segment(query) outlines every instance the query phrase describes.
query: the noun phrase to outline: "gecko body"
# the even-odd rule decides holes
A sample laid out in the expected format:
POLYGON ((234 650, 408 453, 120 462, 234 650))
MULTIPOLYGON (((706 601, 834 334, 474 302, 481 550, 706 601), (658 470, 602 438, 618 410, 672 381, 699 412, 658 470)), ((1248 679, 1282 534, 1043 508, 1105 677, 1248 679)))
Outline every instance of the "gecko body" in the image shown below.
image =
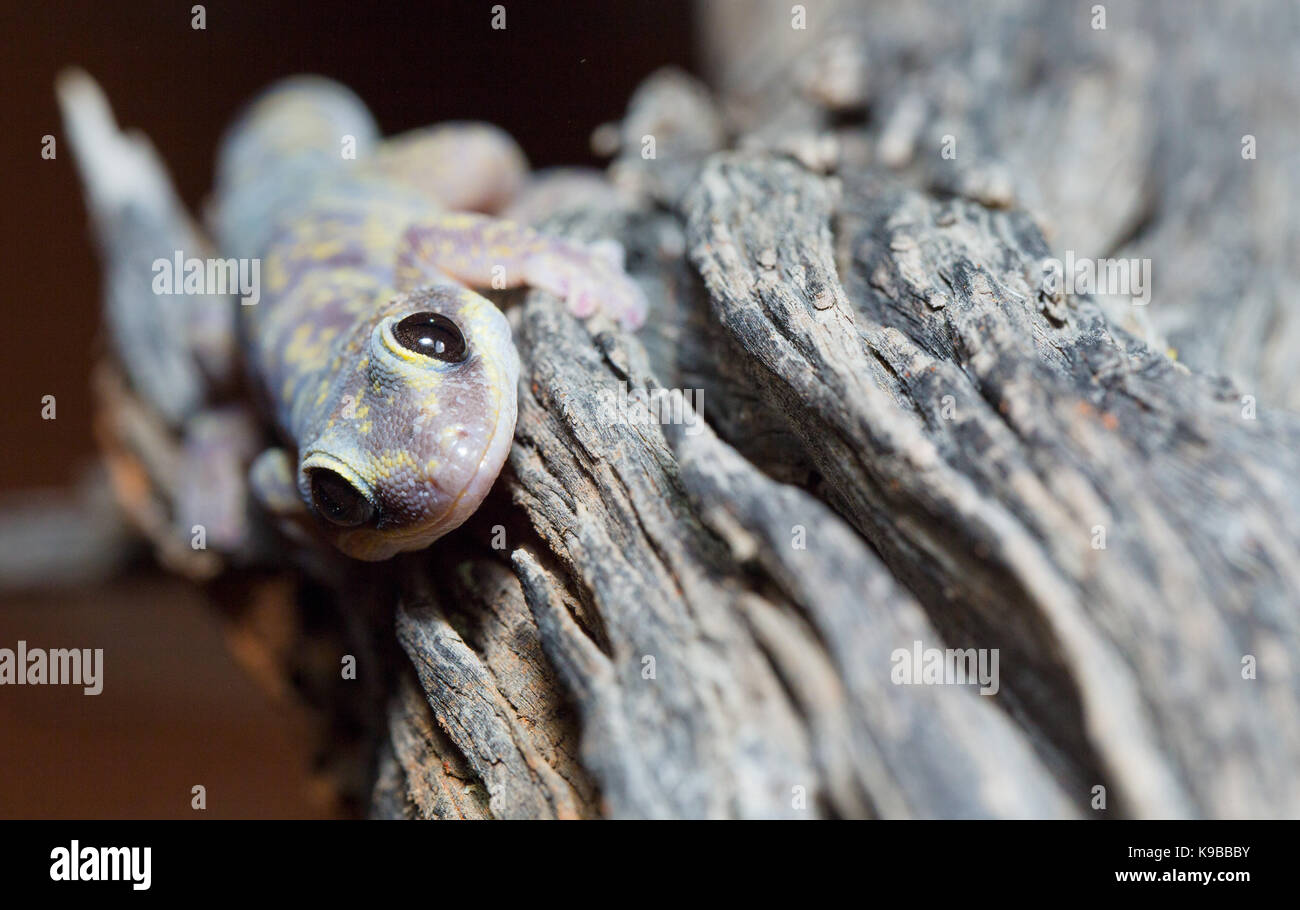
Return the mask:
POLYGON ((281 517, 310 517, 320 533, 346 554, 371 561, 425 546, 466 520, 486 495, 508 455, 515 422, 519 363, 506 317, 470 287, 535 285, 561 296, 579 317, 603 309, 634 329, 645 319, 645 297, 624 272, 617 244, 580 245, 475 212, 498 210, 522 187, 527 169, 522 155, 506 134, 481 124, 450 125, 378 142, 367 112, 345 89, 325 80, 299 77, 272 89, 250 108, 227 136, 219 162, 215 218, 221 248, 262 259, 262 301, 241 309, 243 353, 251 375, 286 444, 263 452, 251 466, 251 484, 261 502, 281 517), (350 140, 357 148, 357 161, 347 161, 339 152, 350 140))
POLYGON ((347 88, 320 77, 293 77, 266 90, 236 121, 221 144, 207 237, 185 211, 157 155, 142 134, 119 131, 103 93, 87 74, 70 69, 56 86, 105 264, 105 319, 116 360, 138 398, 166 422, 169 440, 136 420, 110 436, 108 449, 129 455, 172 505, 169 530, 139 497, 129 471, 120 472, 119 500, 168 561, 210 574, 211 562, 189 560, 179 542, 205 528, 215 549, 238 562, 258 558, 263 537, 248 516, 251 497, 295 538, 320 540, 357 559, 377 560, 424 547, 463 522, 485 498, 511 450, 520 364, 506 316, 472 288, 534 286, 560 296, 577 317, 603 311, 633 330, 646 318, 646 298, 624 269, 619 244, 579 244, 497 216, 521 195, 520 211, 537 213, 556 183, 530 178, 524 155, 506 133, 482 123, 447 124, 382 140, 368 110, 347 88), (182 249, 259 262, 261 286, 244 307, 223 289, 175 299, 151 287, 151 265, 182 249), (264 449, 247 401, 230 399, 239 362, 279 443, 264 449), (169 458, 143 457, 170 447, 169 458))

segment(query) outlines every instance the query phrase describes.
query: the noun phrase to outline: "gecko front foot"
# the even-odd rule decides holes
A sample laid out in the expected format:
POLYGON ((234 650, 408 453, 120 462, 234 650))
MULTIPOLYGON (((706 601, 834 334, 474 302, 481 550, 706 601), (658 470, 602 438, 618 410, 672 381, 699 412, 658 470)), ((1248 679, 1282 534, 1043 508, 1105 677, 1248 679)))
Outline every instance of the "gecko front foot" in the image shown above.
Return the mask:
POLYGON ((585 318, 601 310, 616 319, 628 330, 636 330, 644 324, 648 308, 646 297, 638 285, 624 271, 624 254, 621 245, 613 241, 603 241, 590 245, 561 240, 548 242, 524 261, 526 283, 547 291, 565 300, 571 313, 580 318, 585 318))
POLYGON ((451 213, 412 226, 405 234, 397 260, 397 273, 402 287, 415 288, 441 275, 474 287, 510 288, 528 284, 564 298, 572 313, 585 318, 601 310, 632 331, 645 323, 649 303, 638 285, 624 272, 622 245, 609 240, 585 244, 540 233, 532 227, 472 214, 451 213))

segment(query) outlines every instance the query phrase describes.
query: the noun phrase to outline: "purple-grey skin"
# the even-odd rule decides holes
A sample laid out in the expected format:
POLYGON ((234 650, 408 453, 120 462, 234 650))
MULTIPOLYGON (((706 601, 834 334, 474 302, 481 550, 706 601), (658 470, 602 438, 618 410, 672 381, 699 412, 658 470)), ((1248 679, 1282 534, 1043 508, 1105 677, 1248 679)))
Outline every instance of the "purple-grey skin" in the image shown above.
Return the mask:
POLYGON ((618 244, 581 245, 487 216, 447 211, 450 206, 489 210, 505 204, 523 182, 527 164, 509 137, 489 126, 468 124, 439 127, 375 145, 367 114, 347 91, 321 79, 294 79, 271 91, 252 107, 227 138, 219 169, 216 217, 224 249, 261 259, 261 301, 241 309, 246 361, 288 445, 261 453, 250 475, 259 498, 273 513, 295 521, 310 516, 319 532, 346 555, 374 561, 426 546, 462 523, 486 497, 510 450, 515 420, 519 362, 506 318, 491 302, 467 288, 537 286, 563 297, 576 316, 604 310, 634 329, 645 320, 646 298, 623 270, 618 244), (351 137, 358 160, 339 160, 351 137))

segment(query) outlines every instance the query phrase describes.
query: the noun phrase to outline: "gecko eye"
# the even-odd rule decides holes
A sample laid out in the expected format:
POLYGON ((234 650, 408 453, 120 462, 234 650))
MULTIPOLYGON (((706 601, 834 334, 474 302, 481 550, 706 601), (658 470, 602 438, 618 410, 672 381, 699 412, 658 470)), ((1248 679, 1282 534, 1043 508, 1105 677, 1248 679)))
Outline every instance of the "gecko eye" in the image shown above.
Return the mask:
POLYGON ((333 524, 343 527, 354 527, 368 522, 374 513, 374 506, 368 499, 336 472, 326 469, 311 470, 310 485, 313 502, 320 515, 333 524))
POLYGON ((431 312, 421 312, 406 317, 394 326, 393 335, 405 349, 448 363, 458 363, 464 361, 468 352, 466 341, 459 327, 450 319, 440 314, 431 312))

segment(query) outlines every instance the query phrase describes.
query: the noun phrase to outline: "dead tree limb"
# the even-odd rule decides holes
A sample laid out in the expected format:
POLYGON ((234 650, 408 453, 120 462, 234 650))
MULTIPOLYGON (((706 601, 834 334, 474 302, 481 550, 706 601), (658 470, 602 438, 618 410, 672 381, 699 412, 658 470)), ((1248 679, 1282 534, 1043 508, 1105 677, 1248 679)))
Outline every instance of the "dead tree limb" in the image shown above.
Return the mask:
MULTIPOLYGON (((552 225, 576 236, 619 235, 663 318, 640 339, 596 323, 584 328, 541 294, 528 297, 517 334, 524 365, 518 434, 505 484, 512 501, 509 562, 484 544, 458 572, 508 564, 524 593, 515 631, 540 644, 580 718, 580 763, 601 793, 600 813, 619 816, 1093 815, 1099 785, 1115 813, 1140 816, 1300 815, 1300 677, 1291 655, 1300 652, 1300 419, 1255 407, 1231 381, 1191 370, 1110 317, 1115 302, 1045 291, 1043 261, 1055 251, 1020 202, 1015 167, 1031 151, 995 142, 949 173, 904 154, 945 117, 943 79, 905 55, 840 43, 838 68, 780 49, 782 19, 756 47, 773 66, 735 66, 721 83, 739 151, 726 151, 700 90, 671 75, 652 80, 632 104, 613 178, 659 206, 655 214, 577 213, 552 225), (890 654, 918 640, 937 647, 999 649, 1003 689, 991 700, 969 690, 893 685, 890 654), (621 384, 646 396, 663 387, 703 388, 704 427, 629 423, 604 407, 621 384), (637 143, 647 122, 678 138, 647 161, 637 143), (860 80, 844 73, 864 59, 879 65, 860 80)), ((1079 209, 1067 199, 1039 198, 1084 243, 1119 249, 1149 204, 1151 134, 1104 150, 1124 185, 1108 206, 1079 209)), ((1087 88, 1073 69, 1030 84, 997 113, 978 103, 960 109, 973 136, 1048 104, 1055 90, 1084 105, 1087 88)), ((495 805, 505 808, 547 776, 530 767, 527 777, 486 780, 495 805)), ((1014 48, 1053 22, 999 23, 998 47, 1014 48)), ((435 713, 466 709, 462 695, 425 684, 435 713)), ((491 747, 487 725, 455 743, 467 756, 491 747)), ((1032 182, 1069 166, 1063 149, 1028 175, 1032 182)), ((963 41, 955 67, 978 62, 978 40, 963 41)), ((434 552, 423 570, 439 578, 449 572, 434 552)), ((1205 338, 1211 368, 1223 341, 1205 338)), ((1293 300, 1270 301, 1291 320, 1293 300)))

